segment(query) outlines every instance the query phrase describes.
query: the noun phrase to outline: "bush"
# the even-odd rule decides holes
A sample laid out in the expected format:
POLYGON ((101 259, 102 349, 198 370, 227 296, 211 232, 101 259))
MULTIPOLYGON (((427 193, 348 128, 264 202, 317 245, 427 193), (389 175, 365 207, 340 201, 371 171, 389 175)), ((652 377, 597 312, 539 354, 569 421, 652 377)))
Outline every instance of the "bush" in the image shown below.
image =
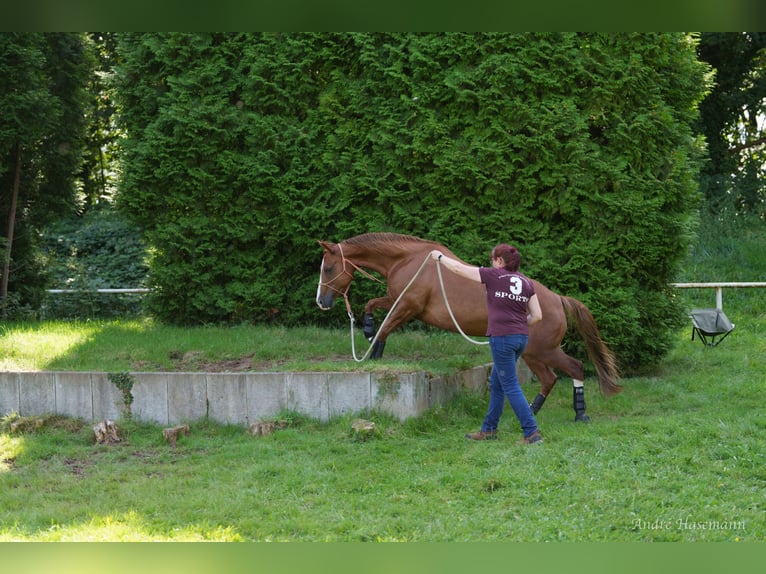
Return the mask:
MULTIPOLYGON (((369 231, 395 231, 441 241, 469 262, 483 264, 492 245, 505 241, 521 247, 523 270, 559 292, 581 299, 593 310, 605 338, 625 367, 654 361, 665 353, 684 315, 667 288, 692 238, 701 145, 690 129, 706 85, 706 67, 697 61, 694 41, 685 34, 144 34, 123 36, 119 79, 126 133, 120 203, 144 231, 153 251, 150 282, 156 288, 149 305, 159 318, 178 324, 279 321, 291 324, 345 321, 343 313, 319 314, 313 302, 321 253, 316 239, 338 240, 369 231)), ((379 291, 379 286, 358 284, 351 290, 355 306, 379 291)))

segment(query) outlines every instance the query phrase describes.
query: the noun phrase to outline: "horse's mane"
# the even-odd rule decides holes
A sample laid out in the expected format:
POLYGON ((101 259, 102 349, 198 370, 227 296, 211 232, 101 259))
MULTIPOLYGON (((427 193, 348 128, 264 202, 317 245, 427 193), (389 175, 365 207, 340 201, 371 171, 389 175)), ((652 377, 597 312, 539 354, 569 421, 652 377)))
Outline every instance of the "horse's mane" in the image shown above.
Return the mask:
POLYGON ((346 239, 344 242, 350 245, 362 246, 372 244, 378 244, 382 243, 391 244, 418 243, 435 243, 435 242, 409 235, 385 232, 374 232, 363 234, 346 239))

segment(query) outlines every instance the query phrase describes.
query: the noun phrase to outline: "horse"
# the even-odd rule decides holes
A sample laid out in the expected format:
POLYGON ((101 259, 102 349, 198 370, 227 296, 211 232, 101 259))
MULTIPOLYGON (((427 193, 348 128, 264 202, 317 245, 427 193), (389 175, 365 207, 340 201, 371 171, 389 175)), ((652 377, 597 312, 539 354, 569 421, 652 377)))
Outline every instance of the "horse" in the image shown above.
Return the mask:
MULTIPOLYGON (((320 309, 328 311, 339 295, 345 300, 349 315, 353 317, 348 299, 348 292, 356 272, 376 280, 367 270, 375 271, 385 278, 387 286, 386 296, 369 300, 364 309, 364 335, 373 342, 370 359, 382 358, 387 337, 398 328, 413 319, 450 331, 462 331, 464 335, 485 336, 487 327, 487 309, 484 285, 446 271, 440 274, 435 260, 425 261, 431 251, 437 249, 452 258, 459 259, 450 249, 436 242, 408 235, 389 233, 366 233, 335 243, 319 240, 323 252, 316 301, 320 309), (390 310, 394 307, 375 337, 373 313, 376 309, 390 310)), ((560 346, 570 323, 574 323, 583 339, 588 356, 595 368, 601 393, 607 397, 620 392, 618 367, 613 353, 602 340, 593 315, 583 303, 573 298, 555 293, 537 281, 532 280, 542 310, 543 320, 530 327, 528 343, 522 357, 540 383, 540 391, 530 405, 535 414, 539 411, 557 381, 556 370, 562 371, 573 379, 573 407, 575 411, 575 421, 586 422, 590 420, 587 414, 583 387, 584 373, 583 362, 564 353, 560 346)))

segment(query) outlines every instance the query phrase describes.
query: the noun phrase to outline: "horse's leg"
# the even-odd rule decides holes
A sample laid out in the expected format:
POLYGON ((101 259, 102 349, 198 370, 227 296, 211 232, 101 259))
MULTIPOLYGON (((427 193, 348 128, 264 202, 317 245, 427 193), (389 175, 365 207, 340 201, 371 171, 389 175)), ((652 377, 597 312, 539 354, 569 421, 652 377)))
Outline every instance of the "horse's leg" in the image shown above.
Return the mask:
POLYGON ((380 328, 377 334, 377 339, 373 347, 370 357, 372 359, 378 359, 382 357, 388 335, 402 325, 409 321, 419 313, 422 309, 414 309, 403 299, 397 307, 387 318, 380 328))
MULTIPOLYGON (((389 310, 393 304, 393 301, 391 297, 386 296, 369 300, 365 307, 363 319, 363 332, 368 341, 372 341, 376 332, 375 328, 374 311, 378 309, 389 310)), ((382 356, 382 348, 380 353, 382 356)))
POLYGON ((585 413, 586 405, 584 395, 584 386, 582 380, 573 379, 573 407, 575 411, 575 422, 590 422, 590 417, 585 413))
POLYGON ((537 378, 540 383, 541 388, 539 393, 530 404, 533 414, 537 414, 543 405, 550 391, 556 383, 557 377, 553 370, 548 367, 542 362, 525 354, 523 358, 529 368, 537 378))
POLYGON ((371 353, 369 358, 374 360, 382 358, 385 347, 385 340, 378 338, 373 345, 371 353))
POLYGON ((573 407, 575 411, 575 422, 589 422, 590 418, 586 413, 586 405, 584 395, 584 372, 582 362, 566 354, 559 348, 555 348, 543 353, 537 353, 529 357, 524 357, 531 369, 541 380, 541 400, 538 395, 533 403, 539 400, 538 411, 556 381, 556 377, 551 369, 556 369, 562 371, 571 377, 573 381, 573 407), (534 369, 530 363, 530 359, 534 363, 541 363, 544 368, 534 369), (548 372, 547 378, 542 378, 548 372))

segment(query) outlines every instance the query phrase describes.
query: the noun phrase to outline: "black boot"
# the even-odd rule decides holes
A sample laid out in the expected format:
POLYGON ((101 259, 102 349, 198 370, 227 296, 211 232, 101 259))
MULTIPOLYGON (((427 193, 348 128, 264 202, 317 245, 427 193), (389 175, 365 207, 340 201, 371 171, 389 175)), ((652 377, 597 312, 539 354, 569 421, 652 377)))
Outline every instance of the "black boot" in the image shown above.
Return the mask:
POLYGON ((375 330, 374 317, 372 313, 365 313, 363 319, 363 330, 364 334, 368 341, 372 341, 375 335, 375 330))
POLYGON ((547 397, 539 393, 535 398, 532 403, 529 404, 533 414, 537 414, 540 409, 543 405, 547 397))
POLYGON ((378 359, 382 358, 385 346, 385 341, 377 340, 374 344, 371 352, 370 359, 378 359))
POLYGON ((586 408, 584 396, 584 387, 574 387, 573 392, 573 406, 576 414, 575 417, 575 422, 589 422, 590 420, 589 416, 585 412, 586 408))

